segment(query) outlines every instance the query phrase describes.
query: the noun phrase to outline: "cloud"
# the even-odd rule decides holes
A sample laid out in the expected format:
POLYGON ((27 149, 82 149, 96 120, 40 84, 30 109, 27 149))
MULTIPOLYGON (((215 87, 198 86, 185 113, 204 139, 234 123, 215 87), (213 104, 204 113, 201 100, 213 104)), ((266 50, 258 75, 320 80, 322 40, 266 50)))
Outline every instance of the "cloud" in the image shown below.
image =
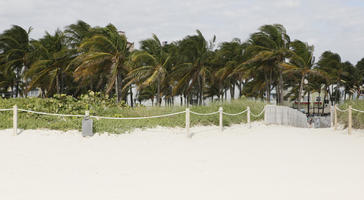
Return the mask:
POLYGON ((232 0, 223 1, 219 0, 172 0, 168 1, 162 0, 65 0, 50 1, 46 0, 1 0, 0 5, 0 31, 8 29, 13 23, 25 27, 33 26, 34 30, 32 34, 32 38, 40 38, 46 30, 52 33, 57 28, 62 28, 81 19, 94 26, 103 26, 111 22, 121 30, 126 31, 129 40, 136 42, 150 37, 153 32, 158 35, 160 39, 169 41, 178 40, 189 34, 194 34, 196 29, 200 29, 208 39, 216 35, 219 42, 228 41, 236 37, 245 40, 262 25, 266 24, 279 23, 285 26, 292 39, 298 39, 312 43, 315 47, 317 58, 324 50, 331 50, 340 54, 344 60, 348 60, 355 63, 364 56, 362 49, 364 42, 363 36, 364 28, 364 4, 358 0, 341 1, 337 0, 256 0, 252 1, 232 0))

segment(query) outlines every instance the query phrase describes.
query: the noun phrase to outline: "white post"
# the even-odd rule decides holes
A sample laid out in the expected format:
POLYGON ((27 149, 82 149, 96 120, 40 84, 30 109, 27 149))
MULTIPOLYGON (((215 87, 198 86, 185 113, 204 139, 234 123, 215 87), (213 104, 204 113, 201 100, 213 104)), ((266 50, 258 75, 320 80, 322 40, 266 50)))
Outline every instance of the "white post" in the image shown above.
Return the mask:
POLYGON ((352 131, 352 107, 350 104, 348 112, 348 135, 351 135, 352 131))
POLYGON ((17 135, 17 128, 18 114, 18 110, 17 105, 14 105, 13 108, 13 134, 16 135, 17 135))
POLYGON ((188 108, 186 108, 186 122, 185 120, 186 131, 187 137, 190 137, 190 109, 188 108))
POLYGON ((89 118, 90 114, 90 111, 86 110, 85 113, 85 118, 89 118))
POLYGON ((250 108, 248 105, 247 110, 247 119, 248 127, 251 128, 251 123, 250 116, 251 112, 250 114, 250 108))
POLYGON ((337 106, 335 103, 334 108, 334 130, 337 130, 338 124, 337 110, 337 106))
POLYGON ((333 114, 334 116, 333 107, 334 106, 330 105, 330 127, 333 127, 334 123, 334 122, 333 118, 334 120, 333 116, 334 118, 333 114))
POLYGON ((219 107, 219 123, 220 133, 222 133, 223 129, 223 108, 221 107, 219 107))

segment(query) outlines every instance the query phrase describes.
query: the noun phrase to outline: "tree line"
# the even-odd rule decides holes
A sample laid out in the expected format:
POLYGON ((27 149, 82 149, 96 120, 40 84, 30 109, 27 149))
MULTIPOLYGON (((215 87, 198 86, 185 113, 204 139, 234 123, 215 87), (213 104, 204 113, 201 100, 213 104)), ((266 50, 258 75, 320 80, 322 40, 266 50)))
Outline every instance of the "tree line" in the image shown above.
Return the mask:
POLYGON ((140 41, 140 49, 134 49, 134 44, 128 41, 126 35, 111 24, 104 27, 93 27, 82 20, 67 26, 63 31, 58 29, 53 33, 46 32, 42 39, 30 39, 31 27, 27 30, 19 26, 15 25, 0 34, 0 93, 6 94, 10 91, 11 97, 26 97, 28 92, 36 88, 41 90, 41 97, 51 97, 56 94, 65 94, 77 97, 90 91, 99 92, 114 98, 117 102, 130 98, 131 107, 134 101, 142 102, 149 99, 156 105, 161 105, 163 100, 168 104, 174 104, 175 97, 180 98, 181 105, 195 103, 203 106, 205 99, 224 101, 228 96, 233 99, 237 96, 253 97, 269 101, 273 98, 280 105, 286 100, 301 102, 304 94, 316 92, 325 99, 336 103, 342 99, 352 99, 355 93, 358 98, 364 79, 364 57, 355 65, 347 61, 343 62, 339 54, 326 50, 316 62, 314 55, 314 46, 299 40, 292 40, 283 26, 279 24, 263 25, 245 40, 236 38, 228 42, 216 43, 216 37, 207 40, 198 29, 194 35, 188 35, 180 40, 167 43, 162 41, 154 33, 151 38, 140 41), (135 87, 137 94, 132 94, 135 87))

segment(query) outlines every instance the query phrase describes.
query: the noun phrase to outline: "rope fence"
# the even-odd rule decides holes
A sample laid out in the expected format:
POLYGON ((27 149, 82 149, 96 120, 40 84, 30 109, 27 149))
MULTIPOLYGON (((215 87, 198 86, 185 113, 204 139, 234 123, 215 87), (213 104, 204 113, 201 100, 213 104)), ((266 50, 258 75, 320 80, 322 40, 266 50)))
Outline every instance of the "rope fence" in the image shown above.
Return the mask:
POLYGON ((263 109, 260 113, 256 115, 253 113, 251 113, 252 116, 257 118, 258 117, 262 115, 264 113, 265 109, 264 107, 263 109))
POLYGON ((80 115, 64 114, 48 113, 44 112, 40 112, 29 110, 22 109, 18 109, 18 111, 20 111, 34 114, 45 115, 53 116, 66 117, 83 117, 86 115, 80 115))
POLYGON ((99 120, 99 119, 118 120, 129 120, 148 119, 159 118, 173 116, 182 114, 186 114, 186 123, 185 121, 187 136, 191 137, 190 130, 190 113, 199 116, 209 116, 219 114, 219 129, 221 133, 223 130, 223 115, 232 116, 237 116, 242 114, 247 113, 247 121, 249 128, 251 127, 250 116, 258 117, 264 113, 265 108, 257 115, 251 112, 249 107, 242 111, 237 113, 230 113, 224 112, 221 106, 218 111, 209 113, 200 113, 192 111, 188 108, 184 111, 154 116, 136 117, 117 117, 97 116, 89 115, 89 111, 85 111, 85 115, 63 114, 43 112, 28 110, 19 108, 15 105, 12 109, 0 109, 0 111, 13 111, 13 129, 14 135, 17 135, 18 123, 18 112, 24 112, 32 114, 63 117, 73 117, 88 118, 86 119, 93 118, 99 120))
POLYGON ((190 111, 190 113, 200 116, 205 116, 214 115, 219 113, 219 111, 208 113, 201 113, 190 111))
POLYGON ((353 108, 352 107, 350 104, 349 107, 347 109, 343 110, 337 107, 337 105, 333 105, 335 106, 331 106, 330 112, 331 116, 331 125, 334 126, 334 130, 337 130, 338 126, 338 115, 337 111, 341 112, 343 113, 348 112, 348 134, 349 136, 352 132, 352 111, 358 112, 360 113, 364 113, 364 111, 353 108))
MULTIPOLYGON (((219 115, 219 129, 221 133, 223 130, 223 115, 232 116, 237 116, 242 114, 247 113, 247 123, 250 128, 251 126, 251 119, 250 121, 251 116, 257 118, 261 116, 266 110, 266 106, 259 114, 255 114, 250 111, 250 107, 248 107, 244 110, 240 112, 236 113, 230 113, 224 112, 221 106, 218 111, 209 113, 201 113, 192 111, 188 108, 184 111, 154 116, 134 117, 118 117, 96 116, 90 116, 88 111, 85 112, 85 115, 61 114, 35 111, 23 109, 19 109, 16 105, 12 108, 6 109, 0 109, 0 112, 11 111, 13 112, 13 131, 15 136, 17 134, 18 116, 18 112, 24 112, 33 114, 53 116, 64 117, 72 117, 89 118, 93 118, 99 120, 99 119, 118 120, 130 120, 149 119, 166 117, 184 114, 186 115, 186 123, 185 121, 187 135, 190 136, 190 115, 193 114, 199 116, 204 116, 219 115)), ((358 112, 360 113, 364 113, 364 111, 353 108, 350 106, 346 109, 341 109, 336 106, 331 106, 330 112, 331 116, 331 127, 332 125, 336 131, 338 127, 338 112, 344 113, 348 111, 348 135, 352 134, 352 111, 358 112)))

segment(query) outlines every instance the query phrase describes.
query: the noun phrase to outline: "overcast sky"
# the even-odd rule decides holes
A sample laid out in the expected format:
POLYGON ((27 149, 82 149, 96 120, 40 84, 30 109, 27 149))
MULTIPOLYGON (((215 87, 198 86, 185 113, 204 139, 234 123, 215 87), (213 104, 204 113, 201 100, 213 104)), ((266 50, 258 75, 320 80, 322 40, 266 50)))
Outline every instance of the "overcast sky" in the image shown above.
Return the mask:
POLYGON ((153 32, 163 41, 169 41, 178 40, 189 34, 194 34, 196 29, 200 29, 207 39, 211 39, 215 33, 218 42, 231 40, 236 37, 245 40, 262 25, 267 24, 279 23, 285 25, 292 40, 299 39, 315 45, 316 60, 323 51, 328 50, 339 53, 344 61, 348 60, 355 64, 364 56, 364 0, 253 0, 249 1, 239 0, 55 0, 0 0, 0 33, 14 24, 27 28, 31 25, 34 29, 30 36, 36 39, 42 36, 45 31, 53 32, 58 28, 62 29, 66 26, 79 20, 83 20, 93 26, 104 26, 111 22, 120 30, 125 31, 129 40, 136 43, 141 40, 150 37, 153 32))

